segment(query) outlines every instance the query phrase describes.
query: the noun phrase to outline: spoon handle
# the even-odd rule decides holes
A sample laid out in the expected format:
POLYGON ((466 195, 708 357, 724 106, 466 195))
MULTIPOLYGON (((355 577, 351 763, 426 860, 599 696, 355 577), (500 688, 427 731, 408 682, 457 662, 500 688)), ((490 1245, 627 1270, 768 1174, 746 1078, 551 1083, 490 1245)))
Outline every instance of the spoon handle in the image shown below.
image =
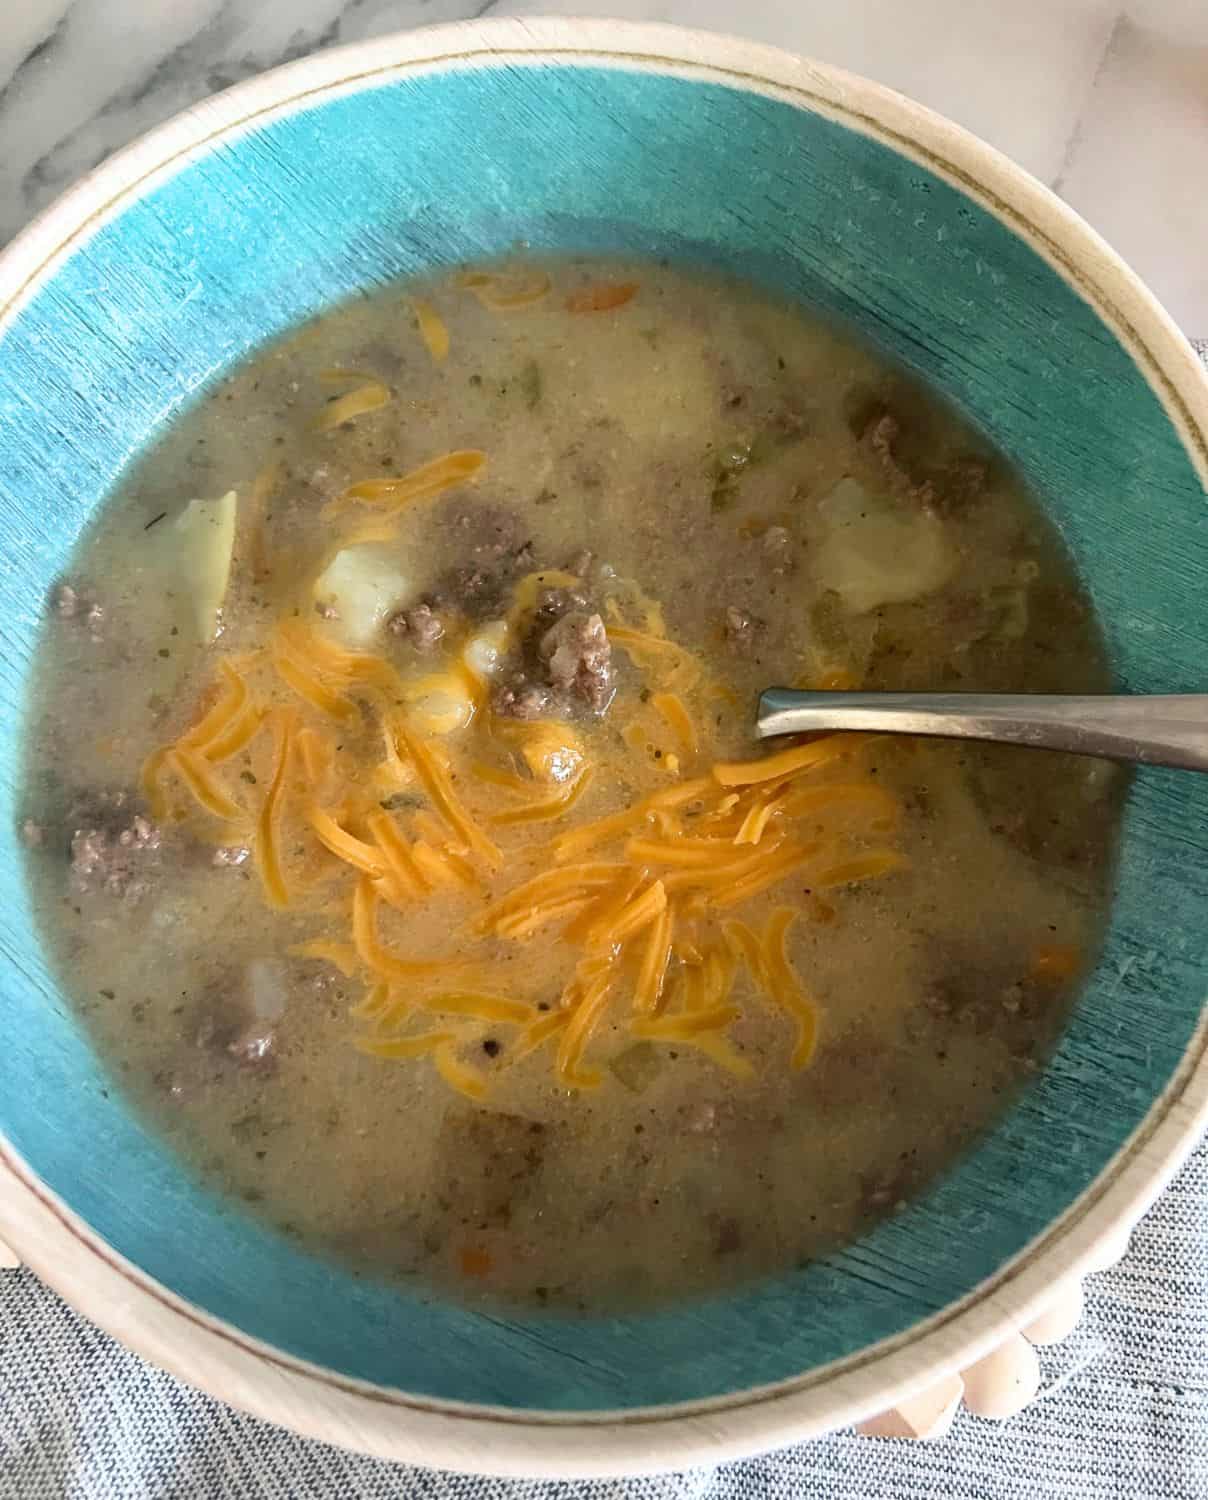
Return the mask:
POLYGON ((1208 694, 1165 696, 1099 696, 847 692, 804 692, 778 688, 766 691, 760 698, 755 732, 761 737, 843 729, 986 740, 1189 770, 1208 771, 1208 694))

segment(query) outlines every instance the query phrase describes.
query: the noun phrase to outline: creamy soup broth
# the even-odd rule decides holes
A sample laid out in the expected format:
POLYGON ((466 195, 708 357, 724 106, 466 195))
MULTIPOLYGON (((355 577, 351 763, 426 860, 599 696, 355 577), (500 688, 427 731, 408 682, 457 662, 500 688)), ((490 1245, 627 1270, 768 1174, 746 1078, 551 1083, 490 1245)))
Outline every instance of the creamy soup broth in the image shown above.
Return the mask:
POLYGON ((592 1312, 703 1293, 820 1255, 912 1198, 1001 1112, 1059 1034, 1104 922, 1121 785, 1102 762, 1006 749, 878 738, 759 781, 758 763, 796 746, 758 746, 749 726, 765 686, 1098 691, 1110 682, 1092 611, 1057 537, 1004 460, 937 398, 833 324, 744 286, 662 265, 572 260, 521 263, 392 287, 345 306, 255 356, 173 421, 107 504, 50 601, 30 712, 25 832, 45 936, 70 997, 121 1085, 210 1185, 326 1256, 452 1294, 592 1312), (367 918, 387 962, 375 969, 357 946, 367 918), (600 820, 636 808, 628 827, 600 835, 600 820))

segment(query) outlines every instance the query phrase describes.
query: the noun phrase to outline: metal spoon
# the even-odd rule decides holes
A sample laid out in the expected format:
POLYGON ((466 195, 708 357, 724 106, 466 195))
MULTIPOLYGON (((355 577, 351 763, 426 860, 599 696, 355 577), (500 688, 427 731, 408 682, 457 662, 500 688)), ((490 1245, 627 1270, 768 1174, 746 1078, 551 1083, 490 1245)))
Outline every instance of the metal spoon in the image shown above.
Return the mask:
POLYGON ((1096 696, 847 692, 808 692, 774 688, 760 695, 755 731, 760 737, 833 730, 856 730, 994 741, 1187 770, 1208 771, 1208 694, 1165 696, 1100 695, 1096 696))

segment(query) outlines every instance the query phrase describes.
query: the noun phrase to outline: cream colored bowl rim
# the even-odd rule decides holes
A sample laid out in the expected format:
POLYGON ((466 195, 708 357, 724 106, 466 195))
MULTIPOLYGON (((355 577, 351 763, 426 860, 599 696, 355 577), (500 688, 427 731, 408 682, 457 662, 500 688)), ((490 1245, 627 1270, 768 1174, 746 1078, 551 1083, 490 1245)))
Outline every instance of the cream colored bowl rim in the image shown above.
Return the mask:
MULTIPOLYGON (((646 1410, 563 1415, 439 1403, 349 1380, 271 1349, 177 1298, 111 1250, 0 1140, 0 1233, 41 1277, 88 1317, 143 1356, 229 1403, 311 1437, 382 1457, 455 1470, 517 1476, 612 1476, 714 1464, 821 1434, 895 1405, 950 1371, 960 1370, 1032 1320, 1056 1282, 1093 1266, 1099 1246, 1136 1222, 1193 1147, 1208 1119, 1208 1023, 1202 1023, 1177 1075, 1110 1166, 1049 1230, 967 1298, 895 1338, 800 1378, 710 1401, 646 1410)), ((326 99, 425 71, 497 65, 584 64, 642 69, 740 87, 805 107, 886 144, 956 185, 1022 236, 1112 327, 1162 402, 1204 481, 1208 484, 1208 382, 1187 341, 1150 293, 1089 226, 1035 179, 964 130, 881 85, 758 43, 669 26, 604 20, 496 19, 429 28, 327 51, 262 75, 195 106, 126 148, 67 192, 0 256, 0 330, 57 265, 100 225, 231 135, 326 99)))

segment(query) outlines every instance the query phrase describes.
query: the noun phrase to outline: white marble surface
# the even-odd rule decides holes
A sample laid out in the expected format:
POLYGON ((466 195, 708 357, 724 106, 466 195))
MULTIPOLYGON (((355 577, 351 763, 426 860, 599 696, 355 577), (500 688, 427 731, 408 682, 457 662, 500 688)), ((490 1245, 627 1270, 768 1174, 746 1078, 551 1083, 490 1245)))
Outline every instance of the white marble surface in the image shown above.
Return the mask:
POLYGON ((2 0, 0 15, 0 242, 107 153, 200 96, 318 48, 417 25, 489 13, 615 14, 740 32, 842 65, 890 84, 969 127, 1056 188, 1130 260, 1190 335, 1208 338, 1208 0, 750 0, 740 7, 722 0, 2 0))

